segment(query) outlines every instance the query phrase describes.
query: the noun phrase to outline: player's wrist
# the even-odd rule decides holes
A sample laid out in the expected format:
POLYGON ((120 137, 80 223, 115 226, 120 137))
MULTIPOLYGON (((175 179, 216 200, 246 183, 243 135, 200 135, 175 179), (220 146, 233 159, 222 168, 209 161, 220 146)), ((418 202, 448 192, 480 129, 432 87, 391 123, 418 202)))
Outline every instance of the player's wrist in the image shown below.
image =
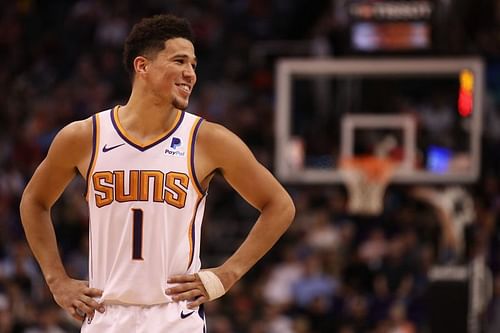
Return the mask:
POLYGON ((203 270, 197 273, 198 278, 200 279, 207 293, 208 298, 210 301, 218 298, 224 295, 227 290, 222 283, 220 279, 213 271, 209 270, 203 270))
POLYGON ((246 272, 247 271, 238 266, 230 263, 225 263, 219 268, 221 269, 214 272, 218 275, 226 289, 227 290, 243 276, 246 272))
POLYGON ((51 291, 59 286, 60 284, 69 279, 69 276, 64 272, 60 273, 55 273, 47 274, 45 277, 46 282, 49 287, 51 291))

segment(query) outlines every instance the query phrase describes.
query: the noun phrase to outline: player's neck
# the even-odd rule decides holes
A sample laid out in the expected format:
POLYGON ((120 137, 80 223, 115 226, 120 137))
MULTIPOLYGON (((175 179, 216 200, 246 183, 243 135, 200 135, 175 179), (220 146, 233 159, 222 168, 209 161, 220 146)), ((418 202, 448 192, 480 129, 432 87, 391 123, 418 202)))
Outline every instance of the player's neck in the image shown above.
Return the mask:
POLYGON ((138 96, 133 93, 126 105, 119 108, 118 112, 118 116, 121 126, 130 134, 140 140, 146 140, 164 133, 174 126, 179 110, 170 105, 166 105, 153 98, 146 96, 138 96))

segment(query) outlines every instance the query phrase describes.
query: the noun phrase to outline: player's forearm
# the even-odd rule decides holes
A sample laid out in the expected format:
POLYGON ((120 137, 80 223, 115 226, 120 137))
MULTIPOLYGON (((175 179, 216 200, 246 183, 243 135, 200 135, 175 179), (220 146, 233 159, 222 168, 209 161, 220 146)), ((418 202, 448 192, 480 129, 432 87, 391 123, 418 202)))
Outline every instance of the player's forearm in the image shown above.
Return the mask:
POLYGON ((287 229, 293 220, 295 213, 295 208, 292 201, 288 195, 284 194, 278 199, 272 201, 262 209, 261 215, 253 227, 245 240, 235 253, 223 264, 224 270, 232 274, 234 281, 238 280, 265 255, 283 234, 287 229))
POLYGON ((20 207, 21 218, 26 237, 33 253, 40 266, 49 287, 58 280, 68 277, 67 275, 58 251, 55 233, 50 216, 50 210, 37 202, 28 194, 24 194, 22 199, 20 207))

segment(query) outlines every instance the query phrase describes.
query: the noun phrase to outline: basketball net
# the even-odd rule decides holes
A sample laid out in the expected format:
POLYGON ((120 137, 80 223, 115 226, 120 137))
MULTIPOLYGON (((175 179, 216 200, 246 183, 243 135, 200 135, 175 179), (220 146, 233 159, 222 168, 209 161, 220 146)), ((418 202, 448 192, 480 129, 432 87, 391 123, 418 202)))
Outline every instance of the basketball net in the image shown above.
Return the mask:
POLYGON ((341 160, 340 167, 341 174, 347 189, 349 198, 348 203, 348 209, 350 213, 362 215, 378 215, 382 213, 383 207, 384 196, 388 183, 392 176, 397 163, 390 159, 371 156, 356 156, 358 157, 345 158, 341 160))

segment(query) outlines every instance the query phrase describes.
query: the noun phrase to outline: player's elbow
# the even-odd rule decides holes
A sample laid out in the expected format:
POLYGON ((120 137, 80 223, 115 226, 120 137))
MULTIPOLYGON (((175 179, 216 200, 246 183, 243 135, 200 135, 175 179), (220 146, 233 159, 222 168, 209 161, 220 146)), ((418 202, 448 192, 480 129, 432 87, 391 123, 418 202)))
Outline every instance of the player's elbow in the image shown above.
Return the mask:
POLYGON ((289 204, 288 208, 289 212, 289 216, 290 224, 291 224, 295 217, 296 211, 296 209, 293 201, 290 196, 289 199, 289 204))
POLYGON ((32 200, 30 195, 27 189, 25 189, 23 193, 20 201, 19 210, 22 224, 24 225, 26 220, 25 218, 24 218, 32 205, 32 200))
POLYGON ((286 222, 287 226, 288 226, 293 222, 295 215, 296 211, 294 203, 292 199, 289 194, 285 192, 280 201, 280 211, 284 221, 286 222))

